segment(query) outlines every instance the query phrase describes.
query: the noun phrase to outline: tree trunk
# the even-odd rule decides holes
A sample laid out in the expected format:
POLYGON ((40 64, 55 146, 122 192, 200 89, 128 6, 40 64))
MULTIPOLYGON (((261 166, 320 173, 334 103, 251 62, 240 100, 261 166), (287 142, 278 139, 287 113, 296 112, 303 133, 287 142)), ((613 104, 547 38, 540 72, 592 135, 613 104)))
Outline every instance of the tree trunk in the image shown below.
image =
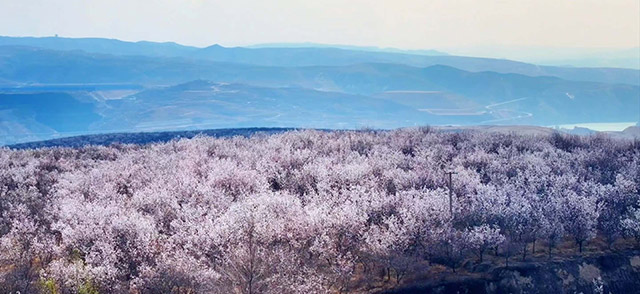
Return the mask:
POLYGON ((579 241, 581 242, 578 242, 579 248, 579 252, 582 253, 583 251, 583 241, 579 241))
POLYGON ((22 293, 29 293, 31 284, 32 277, 31 277, 34 260, 31 257, 29 260, 29 265, 27 269, 25 283, 26 281, 24 288, 23 287, 24 292, 22 293))
POLYGON ((532 249, 532 255, 536 254, 535 253, 535 251, 536 239, 533 240, 532 249))

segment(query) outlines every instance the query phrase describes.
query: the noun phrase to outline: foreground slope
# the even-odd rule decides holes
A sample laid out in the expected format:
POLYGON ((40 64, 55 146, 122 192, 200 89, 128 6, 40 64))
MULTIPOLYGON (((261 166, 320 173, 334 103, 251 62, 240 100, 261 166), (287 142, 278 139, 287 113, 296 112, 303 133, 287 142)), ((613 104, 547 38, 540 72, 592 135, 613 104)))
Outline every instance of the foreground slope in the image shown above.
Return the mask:
POLYGON ((637 254, 631 248, 640 246, 640 144, 601 136, 585 137, 554 135, 529 136, 475 132, 440 133, 428 128, 393 131, 296 131, 273 135, 219 139, 203 137, 146 145, 122 145, 26 150, 0 149, 0 268, 0 288, 9 292, 36 293, 41 289, 70 293, 251 293, 362 293, 440 283, 470 276, 476 281, 475 293, 528 292, 592 293, 594 284, 605 292, 636 288, 640 271, 637 254), (456 172, 449 187, 445 171, 456 172), (613 249, 628 253, 616 257, 606 251, 613 249), (543 270, 540 261, 559 271, 543 270))

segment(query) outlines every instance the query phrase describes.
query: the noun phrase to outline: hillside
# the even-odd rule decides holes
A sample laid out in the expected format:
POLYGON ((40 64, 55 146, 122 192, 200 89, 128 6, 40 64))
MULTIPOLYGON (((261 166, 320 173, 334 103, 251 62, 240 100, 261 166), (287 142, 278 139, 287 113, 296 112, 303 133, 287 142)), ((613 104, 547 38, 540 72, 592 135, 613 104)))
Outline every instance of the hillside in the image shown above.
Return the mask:
MULTIPOLYGON (((414 73, 416 87, 429 85, 436 92, 404 91, 389 91, 371 96, 313 90, 297 87, 269 87, 211 82, 201 80, 168 87, 159 87, 142 90, 97 89, 93 91, 81 86, 75 90, 69 85, 58 91, 55 86, 47 86, 51 91, 43 91, 42 86, 14 88, 6 88, 4 94, 0 93, 0 110, 4 113, 0 127, 4 144, 50 139, 56 137, 94 133, 158 131, 163 130, 188 130, 213 128, 274 127, 352 129, 368 127, 385 129, 421 125, 526 124, 550 125, 568 121, 585 121, 596 117, 603 122, 619 120, 638 121, 639 87, 618 85, 619 86, 570 82, 552 78, 538 78, 490 73, 470 73, 446 67, 438 66, 424 69, 400 68, 414 73), (597 103, 603 99, 608 99, 608 103, 601 105, 597 103), (43 102, 52 103, 52 107, 42 107, 43 102), (568 93, 577 98, 569 99, 568 93)), ((361 71, 350 78, 342 76, 340 80, 345 87, 381 89, 377 75, 368 75, 361 71)), ((398 79, 397 88, 411 87, 411 81, 398 79)), ((372 65, 365 68, 384 72, 388 65, 372 65)), ((400 76, 402 73, 386 71, 390 75, 400 76)), ((341 75, 335 74, 337 83, 341 75)))
POLYGON ((335 92, 318 91, 299 88, 271 88, 237 84, 216 83, 204 81, 195 81, 180 85, 147 90, 117 99, 105 99, 86 91, 0 94, 0 109, 4 114, 0 131, 5 134, 0 143, 7 144, 48 139, 56 137, 97 133, 158 131, 163 130, 190 130, 214 128, 281 127, 310 128, 355 129, 364 127, 387 128, 442 123, 455 118, 435 116, 389 100, 335 92), (41 100, 56 104, 54 108, 42 108, 41 100))
POLYGON ((579 68, 537 65, 502 59, 480 58, 460 56, 413 54, 409 52, 379 52, 355 48, 313 47, 269 47, 251 48, 235 47, 231 48, 214 45, 204 48, 185 46, 173 43, 135 42, 128 42, 117 40, 93 38, 75 39, 50 37, 46 38, 30 38, 0 37, 0 47, 7 46, 30 47, 62 51, 81 51, 92 54, 133 55, 160 58, 169 58, 174 57, 222 62, 250 64, 254 65, 295 67, 304 66, 339 66, 363 63, 390 63, 421 67, 436 65, 446 65, 473 72, 488 71, 503 73, 513 73, 534 76, 554 76, 569 80, 640 85, 640 71, 631 69, 609 68, 579 68))
POLYGON ((0 41, 0 145, 96 133, 168 131, 218 128, 275 127, 298 128, 356 129, 364 127, 383 129, 422 125, 561 125, 577 123, 608 123, 640 121, 640 70, 543 67, 505 60, 359 50, 355 48, 307 47, 228 48, 217 46, 202 48, 183 46, 175 43, 131 42, 104 39, 14 38, 2 37, 0 41))
MULTIPOLYGON (((269 86, 295 86, 359 94, 370 94, 392 90, 437 90, 455 87, 467 87, 470 92, 476 89, 457 82, 485 83, 489 82, 494 83, 494 91, 511 91, 514 86, 520 86, 540 88, 550 85, 560 84, 578 86, 584 85, 596 89, 605 88, 627 87, 634 89, 638 86, 604 84, 600 83, 570 83, 573 79, 564 80, 545 77, 534 77, 517 74, 502 74, 495 72, 470 72, 441 65, 425 67, 416 67, 397 64, 379 63, 364 63, 340 66, 316 66, 294 67, 262 66, 244 64, 215 62, 178 58, 161 58, 134 56, 121 56, 64 51, 55 51, 25 47, 0 47, 0 77, 5 84, 40 83, 68 83, 173 84, 182 83, 198 79, 269 86), (497 88, 503 84, 513 87, 503 89, 497 88)), ((630 75, 629 79, 635 81, 635 75, 630 75)))
MULTIPOLYGON (((546 125, 589 121, 598 122, 639 121, 640 87, 634 86, 565 81, 557 78, 533 77, 485 72, 471 73, 444 66, 421 68, 382 64, 356 66, 291 69, 279 68, 263 73, 254 67, 229 65, 224 67, 228 73, 211 72, 223 81, 230 79, 240 79, 255 85, 206 81, 202 80, 166 87, 137 88, 126 84, 107 87, 63 84, 6 87, 0 95, 0 110, 4 114, 0 120, 0 132, 4 135, 1 143, 7 144, 50 139, 56 137, 94 133, 158 131, 163 130, 188 130, 214 128, 273 127, 352 129, 367 127, 385 129, 421 125, 529 124, 546 125), (307 89, 330 84, 335 91, 323 91, 307 89), (284 73, 279 77, 268 74, 275 71, 284 73), (294 85, 282 87, 281 83, 294 85), (53 107, 41 107, 49 103, 53 107), (255 86, 263 83, 270 86, 255 86)), ((79 71, 77 77, 88 78, 79 71)), ((110 71, 97 71, 101 75, 110 71)))
POLYGON ((640 282, 640 146, 637 141, 616 140, 603 136, 582 137, 553 134, 524 135, 489 132, 439 132, 428 127, 389 131, 332 131, 297 130, 269 135, 215 138, 204 136, 153 144, 94 146, 16 150, 0 147, 0 286, 6 292, 37 293, 45 286, 61 293, 177 293, 206 293, 210 294, 245 293, 400 293, 634 293, 640 282), (445 176, 452 170, 451 183, 445 176))
POLYGON ((111 133, 74 136, 48 140, 14 144, 6 147, 13 149, 31 149, 57 147, 70 147, 75 148, 89 146, 108 146, 118 144, 133 144, 142 145, 154 143, 163 143, 178 139, 189 139, 198 136, 207 136, 219 138, 242 136, 247 137, 258 135, 265 135, 276 134, 294 130, 290 128, 236 128, 232 129, 214 129, 183 131, 178 131, 126 133, 111 133))

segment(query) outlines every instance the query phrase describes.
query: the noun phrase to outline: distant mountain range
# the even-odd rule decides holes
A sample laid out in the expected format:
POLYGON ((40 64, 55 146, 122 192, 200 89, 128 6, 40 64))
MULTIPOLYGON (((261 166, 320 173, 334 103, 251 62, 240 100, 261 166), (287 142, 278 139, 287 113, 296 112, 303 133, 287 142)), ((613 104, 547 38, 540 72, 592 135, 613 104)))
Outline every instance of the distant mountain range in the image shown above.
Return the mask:
POLYGON ((369 46, 354 46, 348 45, 326 44, 314 43, 306 42, 304 43, 272 43, 258 44, 245 47, 248 48, 335 48, 349 50, 365 51, 376 52, 399 53, 404 54, 423 55, 430 56, 440 56, 449 55, 448 53, 436 50, 409 50, 394 48, 385 48, 369 46))
POLYGON ((503 58, 543 65, 548 65, 566 67, 614 67, 621 68, 640 69, 640 47, 624 48, 596 48, 562 47, 524 46, 476 46, 468 48, 452 48, 450 54, 454 55, 477 56, 496 58, 503 58))
MULTIPOLYGON (((134 83, 148 85, 184 83, 191 80, 202 79, 225 82, 234 82, 270 86, 297 86, 318 89, 363 94, 369 94, 387 90, 432 90, 436 83, 432 82, 431 77, 436 79, 441 75, 425 77, 424 68, 401 64, 383 63, 356 63, 348 65, 314 66, 269 66, 239 63, 234 63, 172 57, 121 56, 73 51, 57 51, 32 47, 0 46, 0 78, 6 86, 37 83, 48 84, 73 83, 79 84, 94 83, 134 83)), ((600 83, 636 85, 640 84, 635 79, 640 79, 640 71, 634 70, 602 69, 587 69, 567 68, 566 73, 575 72, 574 76, 569 81, 595 80, 600 83)), ((501 77, 498 72, 482 71, 468 73, 473 76, 492 75, 501 77)), ((524 75, 520 73, 517 67, 513 67, 511 74, 524 75)), ((536 81, 544 81, 555 75, 550 75, 536 81)), ((452 66, 437 64, 443 68, 452 66)), ((536 77, 540 75, 526 75, 536 77)))
POLYGON ((157 59, 157 57, 177 57, 189 59, 186 63, 205 60, 218 62, 247 64, 263 66, 290 67, 313 66, 339 66, 363 63, 385 63, 424 67, 435 65, 446 65, 473 72, 490 71, 501 73, 513 73, 534 76, 554 76, 569 80, 627 84, 640 85, 640 71, 631 69, 609 68, 575 68, 543 66, 502 59, 481 58, 443 55, 445 56, 401 53, 366 51, 353 49, 345 49, 330 47, 302 47, 296 48, 286 47, 248 48, 238 47, 230 48, 214 45, 204 48, 185 46, 174 43, 126 42, 112 39, 84 38, 77 39, 53 37, 32 38, 0 37, 1 58, 20 62, 22 57, 28 60, 53 58, 61 52, 47 52, 43 50, 34 51, 24 47, 30 47, 62 51, 70 58, 74 55, 84 61, 89 57, 99 58, 95 53, 130 57, 118 62, 133 62, 136 58, 130 56, 156 57, 138 61, 163 64, 172 62, 170 58, 157 59), (81 51, 85 52, 72 52, 68 51, 81 51))
POLYGON ((640 113, 640 71, 630 69, 545 67, 507 60, 466 57, 355 47, 331 48, 325 47, 227 48, 215 45, 204 49, 171 43, 133 42, 104 39, 22 38, 0 37, 0 145, 77 135, 97 133, 251 127, 295 127, 332 129, 391 128, 419 125, 444 125, 517 124, 547 125, 592 122, 638 122, 640 113))

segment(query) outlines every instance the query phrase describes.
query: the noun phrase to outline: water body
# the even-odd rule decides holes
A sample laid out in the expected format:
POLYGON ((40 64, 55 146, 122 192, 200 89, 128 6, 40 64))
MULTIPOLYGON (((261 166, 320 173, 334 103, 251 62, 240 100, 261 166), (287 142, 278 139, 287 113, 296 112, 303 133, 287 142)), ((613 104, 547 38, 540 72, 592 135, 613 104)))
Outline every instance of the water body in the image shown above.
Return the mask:
POLYGON ((587 128, 596 131, 622 131, 628 127, 633 126, 637 124, 637 122, 615 122, 611 123, 585 123, 567 124, 548 126, 552 128, 557 128, 572 129, 576 127, 583 128, 587 128))

